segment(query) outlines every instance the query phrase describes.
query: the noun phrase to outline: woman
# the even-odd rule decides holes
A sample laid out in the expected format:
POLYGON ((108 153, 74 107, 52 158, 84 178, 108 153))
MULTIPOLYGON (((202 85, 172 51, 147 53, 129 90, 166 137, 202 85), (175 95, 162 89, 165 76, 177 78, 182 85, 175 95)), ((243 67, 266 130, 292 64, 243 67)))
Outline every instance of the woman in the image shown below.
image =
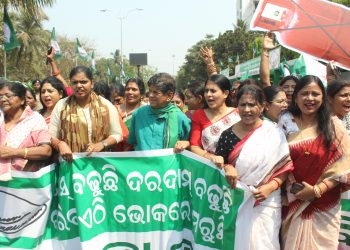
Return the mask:
POLYGON ((288 104, 292 103, 291 102, 294 91, 296 85, 299 80, 298 78, 292 75, 290 75, 283 78, 282 78, 278 84, 284 91, 286 93, 287 101, 288 99, 288 104))
POLYGON ((51 123, 50 122, 52 112, 55 106, 60 99, 67 97, 66 89, 62 82, 57 78, 54 76, 50 76, 52 77, 48 77, 41 82, 40 92, 40 96, 41 102, 43 107, 39 112, 44 118, 47 124, 51 123))
POLYGON ((180 90, 175 90, 174 96, 171 102, 176 106, 183 112, 185 111, 184 108, 185 110, 185 105, 184 100, 185 102, 185 97, 182 91, 180 90))
POLYGON ((125 103, 125 89, 123 85, 119 84, 114 84, 116 85, 112 85, 110 91, 111 92, 110 99, 111 97, 110 101, 116 106, 117 106, 121 105, 125 103))
POLYGON ((348 156, 350 147, 349 139, 344 128, 337 119, 332 119, 324 86, 319 78, 315 76, 307 75, 301 79, 296 85, 289 111, 281 116, 279 124, 286 134, 294 167, 292 174, 288 179, 287 185, 288 195, 288 205, 284 210, 284 219, 282 225, 282 244, 284 249, 337 249, 340 226, 340 197, 342 192, 346 190, 347 179, 346 175, 350 170, 350 164, 348 156))
POLYGON ((292 165, 289 155, 288 145, 285 137, 283 133, 276 124, 267 120, 263 121, 260 117, 264 107, 264 94, 261 88, 255 85, 245 85, 237 93, 238 110, 241 120, 223 132, 220 137, 216 151, 217 156, 223 159, 219 161, 229 165, 218 164, 220 168, 224 166, 228 183, 233 187, 235 187, 238 175, 245 191, 245 197, 249 197, 238 215, 236 227, 236 236, 235 249, 280 249, 279 240, 279 231, 281 223, 281 196, 280 187, 286 178, 289 171, 292 170, 292 165), (243 225, 239 224, 240 218, 246 218, 243 225))
POLYGON ((185 103, 188 109, 185 114, 187 115, 187 117, 191 118, 194 112, 199 109, 203 109, 204 107, 205 100, 204 99, 204 83, 203 83, 199 81, 194 81, 190 82, 185 92, 185 103))
POLYGON ((348 132, 349 135, 350 133, 350 123, 349 123, 347 118, 350 111, 350 82, 346 82, 337 80, 334 80, 328 85, 327 90, 328 101, 329 101, 333 115, 334 115, 340 119, 343 123, 345 127, 348 132))
MULTIPOLYGON (((118 105, 115 105, 119 113, 118 117, 118 121, 122 131, 123 140, 120 142, 116 144, 111 147, 111 151, 116 152, 126 151, 130 151, 132 148, 131 146, 127 144, 128 133, 128 129, 124 123, 120 114, 121 113, 118 105)), ((111 88, 104 82, 98 82, 94 84, 93 92, 94 91, 97 95, 101 96, 106 99, 109 100, 111 96, 111 88)), ((124 91, 124 86, 123 89, 124 91)))
POLYGON ((142 98, 145 93, 145 89, 144 82, 139 78, 131 78, 126 82, 125 89, 125 103, 120 105, 120 108, 123 120, 129 130, 130 128, 130 124, 133 113, 135 111, 140 107, 143 106, 142 102, 142 98))
POLYGON ((70 162, 73 158, 72 152, 88 152, 88 153, 105 151, 111 146, 122 140, 122 136, 121 129, 118 120, 118 112, 115 108, 112 103, 100 96, 98 96, 92 91, 94 84, 91 70, 84 66, 77 66, 71 70, 69 77, 72 84, 73 95, 69 97, 60 100, 56 105, 52 113, 50 125, 50 132, 53 138, 52 143, 53 147, 57 150, 64 159, 70 162))
POLYGON ((194 112, 192 119, 191 140, 190 138, 191 146, 191 151, 195 153, 211 160, 217 157, 214 155, 218 140, 222 132, 240 120, 239 116, 235 109, 232 106, 232 101, 229 96, 230 95, 231 83, 225 76, 216 74, 209 77, 205 85, 205 90, 204 97, 206 101, 204 109, 200 109, 194 112))
POLYGON ((132 117, 130 125, 128 142, 138 151, 143 150, 174 148, 174 152, 179 152, 189 147, 189 138, 191 126, 191 123, 187 116, 171 103, 175 90, 175 80, 169 73, 157 73, 149 79, 148 83, 149 91, 150 105, 146 105, 136 110, 132 117))
POLYGON ((38 79, 36 79, 32 81, 32 86, 34 90, 35 94, 36 98, 35 96, 36 102, 36 111, 42 109, 42 105, 40 99, 40 87, 41 81, 38 79))
POLYGON ((11 179, 11 170, 35 171, 39 169, 40 167, 45 166, 44 161, 51 156, 50 135, 48 131, 47 126, 42 116, 32 110, 26 103, 25 97, 26 93, 26 89, 22 84, 18 83, 0 82, 0 108, 4 115, 4 119, 1 120, 0 125, 0 181, 6 181, 11 179))
POLYGON ((273 122, 277 123, 280 116, 281 112, 287 109, 288 105, 288 101, 285 92, 280 88, 276 86, 268 86, 263 89, 265 97, 265 106, 263 114, 264 114, 264 119, 267 119, 273 122))
POLYGON ((33 89, 27 87, 26 92, 26 96, 25 94, 26 100, 26 105, 30 107, 32 110, 36 110, 36 97, 35 93, 33 89))

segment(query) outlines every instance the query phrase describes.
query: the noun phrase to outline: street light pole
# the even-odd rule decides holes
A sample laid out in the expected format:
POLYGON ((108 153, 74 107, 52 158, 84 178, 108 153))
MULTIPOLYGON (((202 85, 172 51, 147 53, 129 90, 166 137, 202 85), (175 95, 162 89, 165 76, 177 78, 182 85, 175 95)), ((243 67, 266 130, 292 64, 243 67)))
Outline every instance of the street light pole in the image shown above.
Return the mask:
POLYGON ((121 52, 120 50, 121 58, 120 77, 120 81, 123 86, 124 84, 124 74, 123 57, 123 20, 127 19, 128 15, 132 12, 136 11, 140 11, 144 10, 140 8, 136 8, 128 11, 126 15, 124 16, 119 17, 120 21, 120 32, 121 30, 120 36, 121 41, 120 39, 121 46, 120 44, 121 52))
POLYGON ((121 60, 120 71, 119 80, 122 85, 123 85, 124 80, 123 77, 123 69, 124 71, 123 62, 123 17, 120 17, 120 31, 121 29, 120 37, 121 41, 120 39, 120 49, 121 47, 120 52, 121 60))
MULTIPOLYGON (((119 17, 120 23, 120 54, 121 58, 120 65, 120 83, 123 84, 123 75, 124 71, 123 62, 123 20, 125 20, 131 12, 137 11, 141 11, 144 9, 139 8, 135 8, 130 10, 129 10, 125 16, 121 16, 119 17)), ((106 12, 111 10, 106 9, 102 9, 101 12, 106 12)))

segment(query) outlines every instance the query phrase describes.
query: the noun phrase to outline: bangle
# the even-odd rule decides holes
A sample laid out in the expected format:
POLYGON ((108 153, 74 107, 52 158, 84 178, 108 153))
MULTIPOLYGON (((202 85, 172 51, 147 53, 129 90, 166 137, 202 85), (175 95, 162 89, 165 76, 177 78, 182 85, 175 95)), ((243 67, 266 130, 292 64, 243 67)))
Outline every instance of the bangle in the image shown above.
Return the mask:
POLYGON ((60 70, 59 70, 55 72, 54 71, 52 75, 55 76, 59 75, 60 74, 60 70))
POLYGON ((281 183, 274 178, 269 182, 272 182, 273 181, 277 183, 277 188, 275 190, 279 189, 281 185, 281 183))
POLYGON ((330 189, 326 182, 323 180, 320 182, 323 183, 326 187, 327 188, 326 191, 322 192, 324 193, 328 191, 330 189))
POLYGON ((58 150, 58 146, 59 148, 60 143, 64 142, 63 141, 56 139, 59 141, 56 143, 51 143, 53 147, 57 152, 58 150))
POLYGON ((27 159, 28 149, 29 148, 24 148, 24 157, 22 158, 27 159))
POLYGON ((314 193, 316 198, 321 198, 322 194, 321 193, 320 187, 318 185, 314 185, 313 187, 314 193))

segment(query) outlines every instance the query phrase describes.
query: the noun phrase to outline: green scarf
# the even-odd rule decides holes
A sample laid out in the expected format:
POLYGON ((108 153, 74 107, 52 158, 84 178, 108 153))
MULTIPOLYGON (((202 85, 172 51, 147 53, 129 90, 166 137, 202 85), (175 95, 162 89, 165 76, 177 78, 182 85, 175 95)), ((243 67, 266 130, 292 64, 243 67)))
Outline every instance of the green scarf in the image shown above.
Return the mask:
POLYGON ((168 105, 163 108, 157 109, 155 109, 150 106, 150 110, 160 118, 164 117, 166 121, 165 120, 164 134, 163 139, 164 137, 164 148, 173 148, 178 140, 178 118, 177 114, 178 108, 174 105, 170 103, 168 105))

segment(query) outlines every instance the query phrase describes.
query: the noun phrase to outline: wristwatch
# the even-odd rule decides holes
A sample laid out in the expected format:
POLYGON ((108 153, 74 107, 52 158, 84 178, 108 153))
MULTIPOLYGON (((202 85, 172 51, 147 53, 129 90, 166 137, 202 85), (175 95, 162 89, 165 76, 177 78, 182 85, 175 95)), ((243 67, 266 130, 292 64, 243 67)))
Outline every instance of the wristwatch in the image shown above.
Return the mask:
POLYGON ((108 144, 104 141, 102 141, 102 143, 105 150, 108 146, 108 144))

